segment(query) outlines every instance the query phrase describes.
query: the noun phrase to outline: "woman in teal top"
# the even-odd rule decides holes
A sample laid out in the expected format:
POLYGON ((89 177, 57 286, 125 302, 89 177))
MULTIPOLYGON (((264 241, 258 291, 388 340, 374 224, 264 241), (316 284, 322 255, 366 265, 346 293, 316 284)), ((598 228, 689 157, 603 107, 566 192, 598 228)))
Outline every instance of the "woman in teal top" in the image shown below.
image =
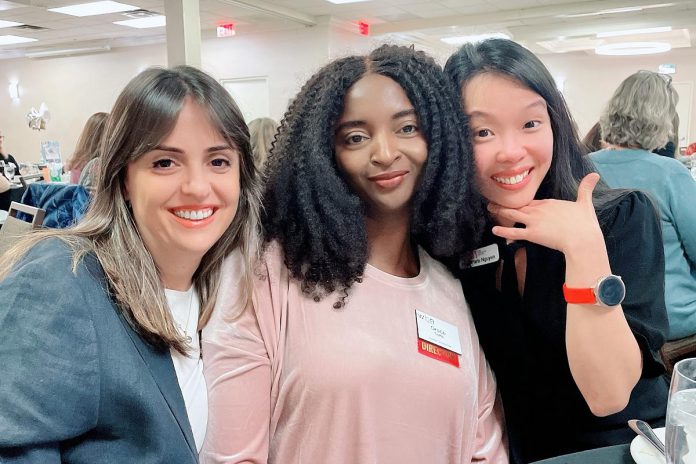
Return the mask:
POLYGON ((670 329, 668 339, 673 340, 696 334, 696 184, 683 164, 676 160, 655 154, 651 151, 666 144, 674 130, 672 122, 678 97, 668 76, 646 71, 639 71, 624 80, 612 97, 600 119, 602 138, 608 148, 589 154, 604 182, 615 188, 640 189, 650 194, 659 206, 662 226, 665 261, 665 301, 669 319, 670 329))

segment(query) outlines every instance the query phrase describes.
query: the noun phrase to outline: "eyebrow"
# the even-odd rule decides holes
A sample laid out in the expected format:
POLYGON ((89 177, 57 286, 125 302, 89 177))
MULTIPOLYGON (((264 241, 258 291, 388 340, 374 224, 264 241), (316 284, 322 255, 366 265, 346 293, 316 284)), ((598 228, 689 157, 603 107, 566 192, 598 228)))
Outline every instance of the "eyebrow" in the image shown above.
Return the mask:
MULTIPOLYGON (((523 108, 524 110, 531 109, 537 107, 544 109, 548 108, 546 101, 541 97, 530 103, 523 108)), ((491 114, 484 111, 474 111, 468 114, 469 118, 487 116, 491 114)))
MULTIPOLYGON (((168 152, 179 153, 184 153, 184 151, 178 148, 166 146, 167 145, 158 145, 153 148, 153 151, 156 150, 168 152)), ((234 150, 234 148, 229 145, 221 145, 208 148, 206 151, 209 153, 228 150, 234 150)))
MULTIPOLYGON (((363 120, 354 120, 350 121, 347 121, 340 124, 336 127, 336 132, 339 132, 344 129, 358 127, 363 126, 367 124, 367 122, 363 120)), ((415 109, 411 108, 411 109, 402 110, 392 115, 391 120, 397 120, 404 117, 409 116, 417 116, 415 109)))

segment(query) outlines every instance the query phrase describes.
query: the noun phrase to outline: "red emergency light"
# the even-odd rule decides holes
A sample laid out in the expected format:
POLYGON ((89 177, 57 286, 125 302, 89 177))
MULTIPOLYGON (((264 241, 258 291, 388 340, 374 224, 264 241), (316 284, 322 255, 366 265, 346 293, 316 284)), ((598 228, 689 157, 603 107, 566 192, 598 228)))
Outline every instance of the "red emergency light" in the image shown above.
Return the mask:
POLYGON ((225 24, 222 24, 217 26, 217 37, 221 38, 222 37, 230 37, 235 35, 235 27, 234 23, 229 23, 225 24))
POLYGON ((369 36, 369 24, 363 21, 360 21, 356 24, 358 24, 359 34, 360 34, 364 36, 369 36))

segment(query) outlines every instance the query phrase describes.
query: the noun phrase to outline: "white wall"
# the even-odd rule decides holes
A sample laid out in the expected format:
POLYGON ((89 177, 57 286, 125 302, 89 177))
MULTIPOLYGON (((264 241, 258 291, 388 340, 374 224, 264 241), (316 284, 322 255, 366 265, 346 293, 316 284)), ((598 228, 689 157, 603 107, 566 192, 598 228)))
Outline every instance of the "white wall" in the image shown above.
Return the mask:
POLYGON ((0 61, 0 126, 5 136, 5 148, 21 162, 36 162, 39 158, 41 140, 59 140, 63 160, 70 156, 85 122, 91 114, 101 111, 109 111, 122 87, 135 75, 149 65, 162 65, 166 63, 166 50, 162 45, 133 48, 118 49, 107 53, 93 55, 36 60, 25 59, 5 60, 0 61), (27 124, 26 115, 32 107, 37 109, 44 101, 52 115, 46 130, 38 131, 30 129, 27 124), (7 87, 11 81, 19 81, 20 101, 15 103, 10 99, 7 87))
MULTIPOLYGON (((117 49, 105 54, 37 60, 21 59, 0 60, 0 127, 6 136, 5 147, 21 161, 35 161, 39 159, 40 140, 59 140, 64 159, 70 155, 85 122, 93 112, 109 110, 121 89, 139 71, 150 65, 164 65, 166 61, 166 48, 164 44, 117 49), (39 132, 28 129, 25 116, 32 106, 37 108, 44 101, 53 115, 46 131, 39 132), (18 105, 10 100, 7 85, 14 80, 19 80, 21 97, 18 105)), ((270 116, 278 120, 282 117, 289 101, 309 77, 331 59, 350 54, 364 54, 379 43, 374 39, 356 35, 344 26, 326 19, 316 26, 289 31, 237 36, 224 39, 210 39, 202 41, 202 68, 218 79, 266 76, 268 80, 270 116)), ((564 55, 541 57, 555 75, 565 77, 565 94, 572 112, 583 134, 594 124, 608 98, 623 79, 638 69, 656 69, 659 63, 675 63, 677 67, 674 82, 696 82, 696 49, 675 50, 669 54, 637 58, 564 55)), ((692 101, 689 141, 696 141, 696 101, 692 101)), ((443 57, 438 56, 438 61, 444 62, 443 57)))
POLYGON ((328 60, 328 30, 326 26, 319 25, 291 31, 275 32, 256 35, 237 36, 225 39, 211 39, 202 42, 202 69, 218 79, 224 79, 250 77, 268 77, 270 111, 269 116, 277 120, 281 118, 287 107, 289 100, 294 97, 304 82, 321 66, 328 60))
MULTIPOLYGON (((541 58, 555 77, 565 78, 565 87, 564 94, 582 135, 586 133, 598 120, 605 105, 621 82, 628 76, 641 69, 657 71, 659 64, 676 63, 676 73, 672 75, 673 83, 692 83, 696 97, 696 48, 674 50, 666 54, 626 57, 614 57, 594 55, 581 56, 577 54, 569 55, 542 55, 541 58)), ((685 106, 691 105, 691 116, 687 139, 689 143, 696 142, 696 98, 692 97, 690 102, 684 100, 684 96, 680 96, 680 102, 685 106)))
MULTIPOLYGON (((166 45, 161 44, 117 49, 105 54, 37 60, 21 59, 0 61, 0 128, 6 136, 6 149, 21 161, 38 161, 40 140, 58 140, 64 160, 71 154, 84 124, 91 114, 98 111, 109 111, 121 89, 136 74, 148 65, 166 65, 166 45), (32 106, 37 108, 43 100, 53 116, 45 131, 33 131, 27 127, 25 116, 32 106), (18 105, 10 100, 7 85, 14 80, 19 81, 21 97, 18 105)), ((314 27, 252 35, 238 35, 232 38, 203 40, 201 46, 202 69, 219 80, 254 77, 267 77, 271 117, 279 120, 303 83, 332 57, 353 53, 363 53, 373 47, 370 39, 352 33, 326 18, 314 27)))

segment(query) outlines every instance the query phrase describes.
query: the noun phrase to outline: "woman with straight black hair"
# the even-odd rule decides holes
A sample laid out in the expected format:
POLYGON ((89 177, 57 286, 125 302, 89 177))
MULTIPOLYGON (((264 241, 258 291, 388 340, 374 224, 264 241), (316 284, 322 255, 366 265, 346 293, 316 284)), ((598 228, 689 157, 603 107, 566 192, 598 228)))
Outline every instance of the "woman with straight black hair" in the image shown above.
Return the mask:
POLYGON ((489 231, 470 266, 459 273, 485 351, 496 374, 503 399, 513 461, 527 462, 565 453, 630 441, 634 435, 625 424, 628 419, 639 418, 657 425, 663 425, 668 388, 659 354, 667 329, 663 283, 664 264, 659 223, 652 204, 643 193, 608 189, 594 172, 562 96, 547 69, 535 55, 510 40, 491 40, 465 45, 447 61, 446 71, 459 88, 462 105, 470 120, 470 132, 477 169, 477 185, 488 202, 489 231))
MULTIPOLYGON (((210 421, 201 460, 206 463, 320 463, 343 464, 367 463, 432 464, 508 463, 494 381, 479 345, 460 285, 451 273, 431 256, 453 256, 474 249, 484 206, 472 187, 473 163, 467 151, 465 123, 455 92, 439 66, 425 54, 407 47, 383 46, 368 55, 343 58, 326 65, 305 84, 283 119, 268 164, 264 214, 266 252, 254 295, 254 305, 238 317, 231 305, 234 287, 227 285, 203 334, 204 356, 210 399, 210 421)), ((228 283, 236 272, 230 262, 228 283)))

